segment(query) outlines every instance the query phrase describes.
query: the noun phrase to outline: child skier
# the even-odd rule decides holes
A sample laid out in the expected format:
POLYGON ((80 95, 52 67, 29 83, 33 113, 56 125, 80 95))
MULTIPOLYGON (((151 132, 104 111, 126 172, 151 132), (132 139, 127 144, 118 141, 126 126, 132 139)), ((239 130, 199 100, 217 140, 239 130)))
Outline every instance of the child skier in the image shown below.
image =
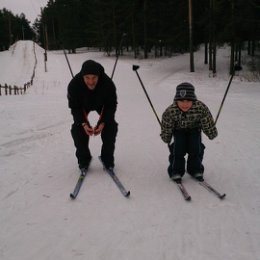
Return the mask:
POLYGON ((194 85, 184 82, 176 87, 176 94, 174 98, 174 102, 165 110, 162 117, 161 130, 161 137, 163 141, 169 145, 170 152, 169 159, 170 164, 168 168, 168 174, 173 181, 180 183, 185 172, 185 155, 188 154, 187 161, 187 172, 199 181, 203 181, 204 167, 202 163, 205 146, 203 144, 201 140, 201 130, 207 135, 210 140, 214 139, 218 133, 214 123, 214 121, 209 109, 205 104, 196 98, 194 85), (172 139, 173 137, 173 143, 170 145, 172 139))

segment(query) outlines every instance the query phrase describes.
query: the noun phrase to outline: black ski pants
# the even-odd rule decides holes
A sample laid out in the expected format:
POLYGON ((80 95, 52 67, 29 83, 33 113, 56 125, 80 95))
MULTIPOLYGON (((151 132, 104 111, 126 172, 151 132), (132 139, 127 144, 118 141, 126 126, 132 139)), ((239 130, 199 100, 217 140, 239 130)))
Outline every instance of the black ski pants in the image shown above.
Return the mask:
POLYGON ((174 133, 174 143, 169 146, 170 152, 169 158, 170 166, 168 167, 168 171, 170 178, 174 175, 178 175, 183 176, 185 173, 185 168, 186 164, 185 155, 188 154, 187 161, 187 172, 192 176, 198 173, 204 173, 204 167, 202 163, 204 152, 205 147, 201 140, 201 129, 197 128, 193 129, 189 129, 175 130, 174 133))
MULTIPOLYGON (((101 133, 102 145, 101 152, 101 156, 102 160, 107 167, 114 167, 114 153, 115 147, 116 137, 118 130, 118 126, 117 121, 113 120, 110 122, 105 124, 105 126, 101 133)), ((74 141, 74 144, 76 148, 76 156, 78 160, 79 167, 88 167, 89 163, 91 159, 91 153, 89 147, 89 137, 85 132, 82 126, 77 124, 73 124, 71 130, 71 134, 74 141)))

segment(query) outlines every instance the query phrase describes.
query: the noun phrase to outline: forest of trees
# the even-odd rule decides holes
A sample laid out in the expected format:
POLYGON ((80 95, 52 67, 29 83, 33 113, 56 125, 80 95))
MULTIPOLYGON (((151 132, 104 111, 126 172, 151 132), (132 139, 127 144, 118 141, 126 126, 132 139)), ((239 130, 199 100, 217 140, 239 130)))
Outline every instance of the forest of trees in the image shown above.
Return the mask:
MULTIPOLYGON (((210 54, 205 56, 205 63, 209 63, 214 71, 216 60, 216 47, 228 43, 231 47, 232 65, 236 59, 240 63, 241 48, 246 46, 249 54, 253 56, 257 48, 259 49, 260 31, 260 4, 258 0, 163 0, 65 0, 49 0, 47 5, 33 25, 33 29, 36 33, 37 39, 44 48, 49 50, 65 48, 74 53, 78 47, 95 47, 105 51, 109 54, 113 51, 133 51, 135 58, 141 53, 146 59, 152 49, 155 56, 168 56, 175 52, 190 52, 196 50, 200 44, 205 44, 205 52, 210 54), (123 42, 123 48, 119 50, 122 40, 122 35, 126 35, 123 42)), ((8 47, 14 40, 34 38, 35 34, 30 31, 29 25, 24 16, 15 17, 9 12, 4 10, 0 12, 0 40, 1 46, 8 47)))
POLYGON ((29 40, 35 39, 35 33, 31 27, 29 21, 28 21, 23 13, 20 15, 15 15, 10 11, 4 8, 3 10, 0 10, 0 51, 8 49, 15 41, 20 40, 26 40, 31 39, 29 40))

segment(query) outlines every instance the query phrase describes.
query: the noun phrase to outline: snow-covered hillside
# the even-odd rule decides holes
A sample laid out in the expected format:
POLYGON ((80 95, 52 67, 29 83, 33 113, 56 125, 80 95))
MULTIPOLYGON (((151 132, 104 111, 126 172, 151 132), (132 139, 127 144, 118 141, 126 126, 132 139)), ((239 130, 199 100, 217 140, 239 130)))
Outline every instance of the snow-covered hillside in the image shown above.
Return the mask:
MULTIPOLYGON (((29 89, 26 95, 12 96, 0 96, 0 260, 69 260, 73 259, 86 260, 253 260, 260 259, 260 165, 259 161, 260 143, 260 89, 259 82, 246 82, 240 75, 234 78, 217 124, 219 136, 211 142, 203 135, 203 141, 206 146, 204 162, 206 180, 220 191, 227 194, 226 200, 221 201, 185 175, 184 182, 192 197, 192 202, 185 202, 175 184, 169 180, 166 170, 168 165, 168 147, 159 139, 160 127, 149 105, 136 74, 132 69, 133 63, 140 66, 139 73, 160 118, 165 108, 173 101, 176 85, 187 80, 196 86, 196 95, 209 106, 215 118, 229 80, 228 70, 229 52, 226 48, 218 49, 218 73, 216 78, 209 77, 207 67, 203 63, 203 49, 195 54, 195 73, 189 73, 189 55, 181 55, 170 58, 137 60, 124 56, 119 59, 114 76, 114 81, 117 87, 119 105, 117 115, 119 126, 116 149, 116 173, 127 188, 131 190, 131 196, 128 200, 122 196, 110 177, 104 172, 98 158, 101 143, 99 137, 91 138, 90 145, 93 158, 89 173, 76 200, 71 202, 69 194, 73 189, 79 175, 73 143, 70 134, 72 119, 67 105, 66 88, 71 76, 62 51, 48 52, 47 72, 44 71, 43 50, 36 45, 37 65, 34 83, 29 89)), ((8 51, 0 52, 0 84, 22 84, 30 79, 34 63, 33 44, 29 41, 21 41, 8 51)), ((88 59, 94 59, 103 65, 110 76, 116 59, 97 52, 86 52, 68 56, 74 73, 79 71, 83 62, 88 59)), ((91 114, 91 120, 96 120, 96 114, 91 114)))

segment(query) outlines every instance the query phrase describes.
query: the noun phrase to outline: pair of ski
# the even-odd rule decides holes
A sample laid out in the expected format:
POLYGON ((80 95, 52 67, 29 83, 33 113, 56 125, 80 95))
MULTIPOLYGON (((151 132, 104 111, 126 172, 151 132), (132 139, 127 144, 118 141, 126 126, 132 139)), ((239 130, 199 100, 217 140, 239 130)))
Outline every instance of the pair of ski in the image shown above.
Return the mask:
MULTIPOLYGON (((130 196, 130 191, 127 191, 115 173, 113 169, 109 168, 109 169, 105 167, 100 157, 99 158, 100 160, 103 165, 103 169, 108 173, 122 194, 123 196, 128 197, 130 196)), ((83 182, 87 174, 87 170, 82 170, 73 192, 69 194, 71 199, 76 199, 77 196, 79 192, 83 182)), ((226 195, 225 193, 222 194, 219 192, 208 183, 205 180, 198 183, 207 190, 212 193, 220 199, 224 199, 226 195)), ((190 201, 191 197, 182 182, 178 183, 176 183, 183 196, 186 201, 190 201)))
MULTIPOLYGON (((210 192, 216 196, 221 200, 225 198, 226 194, 224 193, 222 194, 214 188, 208 183, 204 180, 205 181, 197 181, 200 185, 210 192)), ((191 196, 190 195, 186 189, 182 182, 178 183, 176 183, 183 196, 186 201, 190 201, 191 200, 191 196)))
MULTIPOLYGON (((109 175, 113 180, 116 185, 122 194, 123 196, 128 197, 130 196, 130 191, 127 191, 112 168, 106 168, 102 161, 100 157, 99 158, 103 166, 103 168, 109 175)), ((87 174, 87 171, 89 170, 84 169, 82 170, 73 192, 69 194, 71 199, 76 199, 77 196, 79 192, 83 182, 87 174)))

